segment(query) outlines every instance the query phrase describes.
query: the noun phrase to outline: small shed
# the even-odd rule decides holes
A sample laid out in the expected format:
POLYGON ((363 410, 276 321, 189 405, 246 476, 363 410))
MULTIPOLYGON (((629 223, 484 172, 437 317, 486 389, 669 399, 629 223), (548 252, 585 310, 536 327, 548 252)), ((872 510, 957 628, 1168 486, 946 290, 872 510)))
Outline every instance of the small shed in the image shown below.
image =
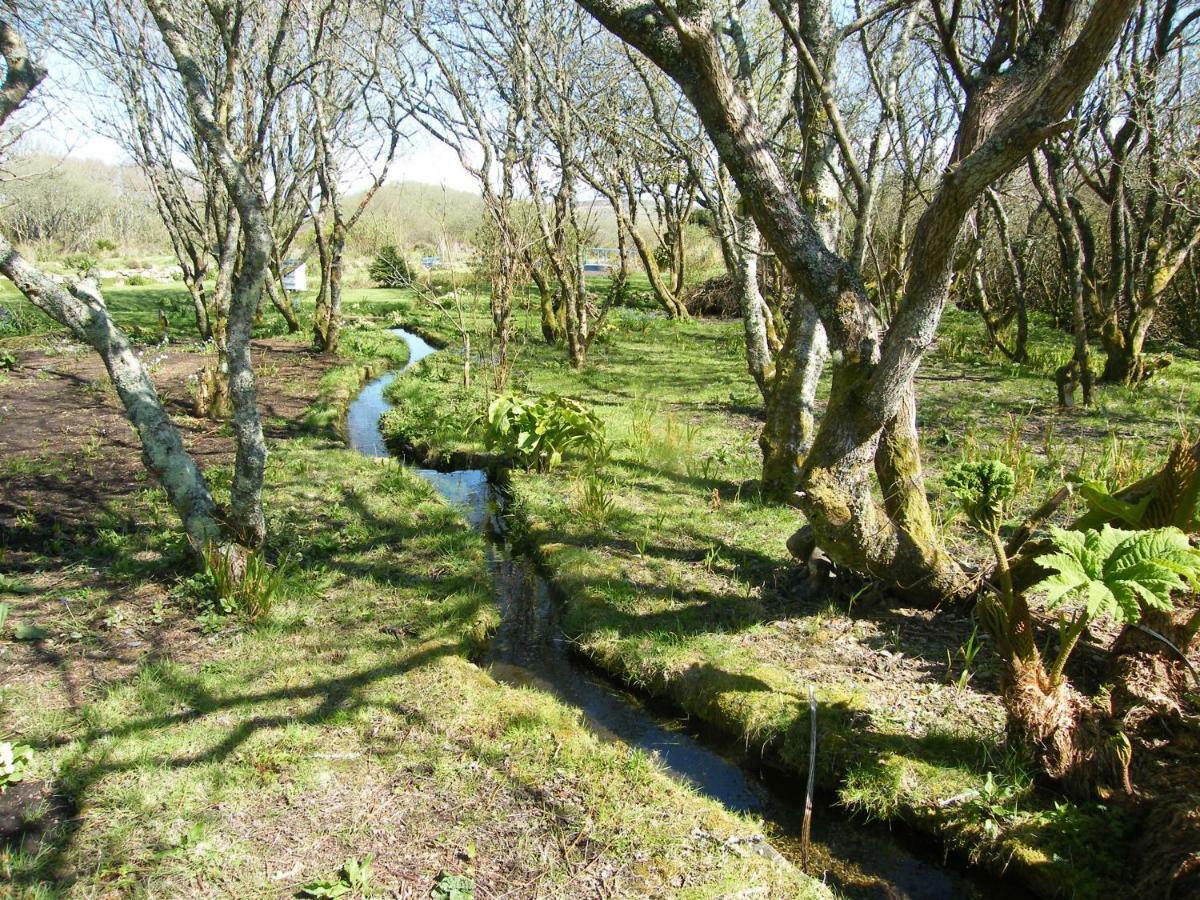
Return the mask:
POLYGON ((296 259, 288 259, 283 261, 283 274, 282 279, 283 287, 288 291, 298 292, 307 290, 307 277, 306 262, 296 259))

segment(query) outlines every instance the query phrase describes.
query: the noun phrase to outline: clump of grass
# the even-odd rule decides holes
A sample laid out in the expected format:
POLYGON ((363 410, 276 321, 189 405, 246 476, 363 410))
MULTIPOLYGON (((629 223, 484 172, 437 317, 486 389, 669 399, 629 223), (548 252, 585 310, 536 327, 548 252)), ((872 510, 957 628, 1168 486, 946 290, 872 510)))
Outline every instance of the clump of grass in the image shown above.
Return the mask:
POLYGON ((611 521, 616 512, 616 500, 610 484, 602 478, 593 474, 578 481, 578 497, 575 509, 583 520, 594 527, 603 527, 611 521))
POLYGON ((211 543, 204 551, 205 573, 211 585, 215 610, 227 615, 238 615, 253 622, 269 614, 286 578, 288 561, 272 566, 265 558, 261 548, 248 553, 242 553, 229 547, 211 543))

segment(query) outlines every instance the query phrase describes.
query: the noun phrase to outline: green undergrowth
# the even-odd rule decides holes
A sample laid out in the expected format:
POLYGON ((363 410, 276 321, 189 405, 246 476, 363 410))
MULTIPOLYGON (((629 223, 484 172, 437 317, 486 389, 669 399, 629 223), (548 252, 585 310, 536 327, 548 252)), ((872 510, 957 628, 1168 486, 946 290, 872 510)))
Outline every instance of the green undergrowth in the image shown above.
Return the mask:
MULTIPOLYGON (((755 488, 761 403, 746 370, 738 322, 673 322, 635 311, 615 310, 582 371, 569 369, 562 347, 545 347, 531 330, 530 319, 517 319, 528 340, 518 353, 507 389, 519 395, 561 394, 582 401, 599 415, 608 433, 606 452, 571 456, 551 474, 512 472, 511 533, 540 563, 563 597, 564 627, 580 652, 617 678, 744 742, 748 750, 800 778, 808 767, 808 686, 816 689, 820 738, 818 781, 858 816, 908 821, 974 861, 1012 872, 1043 895, 1109 896, 1127 891, 1131 871, 1122 861, 1130 824, 1117 809, 1075 806, 1037 788, 1019 754, 1007 748, 990 647, 976 657, 968 648, 972 623, 951 611, 930 617, 837 598, 802 587, 783 544, 799 523, 793 510, 760 502, 755 488)), ((1067 340, 1039 323, 1033 364, 1016 368, 982 352, 982 332, 973 316, 952 311, 919 382, 921 427, 933 504, 946 540, 966 559, 985 552, 955 515, 939 477, 962 459, 999 457, 1018 469, 1017 511, 1028 511, 1059 486, 1066 472, 1123 484, 1158 465, 1166 443, 1198 409, 1197 360, 1183 353, 1162 376, 1137 390, 1105 388, 1095 409, 1055 414, 1052 370, 1067 340)), ((417 447, 434 459, 483 448, 479 417, 493 395, 487 369, 477 369, 471 389, 462 387, 460 362, 443 352, 392 385, 383 429, 392 447, 417 447)), ((454 338, 429 308, 415 302, 398 314, 454 347, 454 338)), ((481 307, 473 347, 486 346, 487 324, 481 307)))
POLYGON ((346 410, 357 394, 364 382, 388 369, 401 367, 409 360, 407 345, 397 337, 379 329, 352 329, 341 333, 342 354, 350 356, 351 361, 334 367, 325 372, 317 386, 318 396, 305 413, 303 424, 306 430, 316 433, 329 431, 341 435, 346 410))
MULTIPOLYGON (((498 621, 483 541, 428 486, 395 464, 367 460, 315 437, 299 437, 273 445, 267 492, 272 551, 292 560, 270 615, 254 625, 227 617, 186 633, 171 651, 148 655, 124 677, 74 696, 59 667, 4 683, 3 729, 35 748, 31 779, 46 782, 78 810, 38 849, 0 852, 4 880, 26 895, 280 896, 317 883, 349 860, 371 859, 372 889, 422 895, 451 878, 468 879, 490 893, 525 882, 543 895, 589 894, 715 896, 753 885, 776 897, 817 896, 823 891, 793 870, 732 849, 757 828, 663 776, 650 756, 593 737, 576 713, 540 691, 502 687, 468 659, 498 621)), ((16 598, 16 617, 42 623, 56 657, 69 662, 80 650, 54 592, 25 591, 16 598)), ((173 530, 172 516, 161 497, 150 491, 119 553, 144 557, 163 547, 146 536, 173 530)), ((192 600, 176 554, 161 553, 161 571, 143 570, 141 576, 172 584, 169 605, 188 607, 192 600)))

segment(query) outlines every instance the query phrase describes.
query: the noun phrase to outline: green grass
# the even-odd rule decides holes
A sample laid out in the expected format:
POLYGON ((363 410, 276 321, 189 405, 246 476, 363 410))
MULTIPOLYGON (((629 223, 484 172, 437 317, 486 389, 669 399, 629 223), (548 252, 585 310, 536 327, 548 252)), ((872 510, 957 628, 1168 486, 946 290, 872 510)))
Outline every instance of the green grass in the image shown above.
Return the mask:
MULTIPOLYGON (((784 542, 800 522, 794 510, 759 502, 753 483, 758 474, 759 397, 746 372, 739 323, 677 322, 617 309, 582 371, 570 370, 562 347, 545 347, 522 318, 517 331, 530 337, 518 352, 509 388, 519 393, 561 393, 589 404, 605 422, 611 450, 606 462, 574 458, 549 475, 514 472, 513 533, 537 556, 566 599, 565 627, 582 652, 610 673, 729 733, 797 775, 807 770, 807 685, 816 684, 822 737, 818 777, 850 809, 870 817, 907 819, 999 867, 1008 859, 1027 881, 1044 887, 1067 878, 1078 896, 1098 895, 1123 885, 1119 815, 1069 806, 1062 813, 1025 778, 1005 796, 1005 813, 966 803, 943 809, 937 803, 983 786, 1003 757, 1003 711, 994 692, 995 666, 986 650, 976 665, 987 676, 978 687, 946 664, 968 640, 972 625, 950 626, 951 640, 931 648, 922 643, 923 620, 821 602, 796 604, 784 542), (883 648, 916 661, 894 681, 864 674, 838 660, 843 635, 869 656, 883 648), (587 492, 603 482, 605 514, 591 515, 587 492)), ((984 559, 985 549, 955 515, 940 476, 961 459, 998 456, 1018 470, 1017 517, 1038 505, 1071 472, 1123 485, 1159 465, 1165 445, 1200 408, 1197 355, 1183 352, 1163 375, 1138 389, 1104 388, 1095 408, 1063 415, 1053 410, 1053 367, 1069 347, 1065 337, 1037 323, 1034 366, 1014 367, 985 353, 977 318, 951 310, 940 343, 921 372, 919 408, 930 491, 944 535, 961 559, 984 559)), ((397 408, 383 420, 392 441, 428 444, 434 457, 480 450, 480 429, 470 427, 489 401, 489 378, 480 371, 471 392, 461 388, 456 360, 448 352, 430 358, 388 391, 397 408)), ((421 330, 438 332, 439 322, 426 306, 413 302, 404 315, 421 330)), ((480 308, 473 347, 487 346, 487 322, 480 308)))
MULTIPOLYGON (((865 816, 905 818, 994 866, 1006 861, 1034 885, 1071 884, 1078 897, 1125 891, 1122 820, 1110 811, 1052 804, 1003 745, 1003 721, 986 648, 976 663, 979 675, 964 685, 944 664, 969 639, 970 622, 944 624, 931 640, 927 620, 828 598, 798 602, 784 542, 798 524, 795 511, 759 502, 752 481, 758 475, 758 395, 746 372, 739 323, 673 322, 635 310, 614 310, 583 371, 570 370, 563 349, 543 346, 528 295, 516 321, 520 340, 510 387, 517 392, 565 394, 593 406, 606 425, 611 451, 603 460, 571 458, 551 475, 514 474, 513 534, 537 555, 566 598, 565 625, 583 653, 618 677, 736 736, 783 768, 802 773, 807 761, 807 686, 817 686, 821 739, 818 778, 848 808, 865 816), (937 802, 1001 783, 987 798, 943 808, 937 802)), ((478 695, 466 654, 494 623, 495 611, 477 586, 443 594, 440 582, 410 594, 399 588, 431 567, 467 578, 479 542, 464 531, 452 550, 441 545, 448 524, 421 505, 398 511, 408 477, 327 454, 305 438, 277 449, 272 478, 307 459, 296 486, 273 486, 272 529, 306 560, 297 580, 317 591, 289 598, 266 626, 234 636, 234 658, 213 666, 211 694, 226 699, 238 684, 311 684, 329 677, 318 641, 331 642, 337 670, 374 671, 384 653, 374 632, 382 618, 402 624, 416 646, 454 647, 387 680, 390 699, 349 704, 356 710, 401 705, 461 736, 482 732, 508 690, 491 685, 478 695), (336 491, 366 478, 353 505, 336 491), (399 540, 400 560, 377 571, 399 540), (395 481, 401 494, 389 497, 378 479, 395 481), (279 654, 305 657, 295 669, 279 654)), ((939 476, 962 458, 998 455, 1018 470, 1017 514, 1033 508, 1072 471, 1122 484, 1155 466, 1167 440, 1198 412, 1200 364, 1188 353, 1140 390, 1105 389, 1096 408, 1064 414, 1053 411, 1052 369, 1069 345, 1063 336, 1036 323, 1034 365, 1016 368, 986 353, 975 317, 952 311, 919 380, 920 421, 932 500, 947 539, 961 559, 982 558, 984 550, 951 512, 939 476)), ((436 312, 404 291, 348 291, 347 345, 358 358, 325 376, 309 425, 318 434, 332 429, 364 373, 403 359, 367 330, 402 323, 442 337, 449 349, 425 361, 390 391, 398 410, 385 422, 390 435, 428 444, 434 454, 480 450, 480 435, 470 424, 487 407, 490 379, 478 366, 473 388, 463 389, 454 338, 436 312)), ((195 708, 170 689, 163 699, 128 684, 117 690, 111 717, 98 705, 87 722, 153 717, 144 707, 195 708)), ((310 879, 371 848, 346 842, 303 873, 310 879)), ((100 737, 77 749, 80 773, 115 750, 100 737)), ((473 350, 487 358, 489 322, 481 299, 474 312, 473 350)), ((212 747, 216 735, 171 731, 187 747, 212 747)), ((330 720, 364 742, 356 712, 330 720)), ((154 773, 173 751, 142 750, 154 773)), ((311 714, 320 692, 294 700, 302 718, 311 714)), ((274 698, 248 716, 271 721, 279 709, 274 698)), ((247 716, 214 708, 228 732, 247 716)), ((468 758, 485 768, 497 745, 487 745, 468 758)), ((115 316, 134 316, 112 290, 115 316)), ((306 785, 306 763, 288 762, 306 785)), ((361 694, 385 690, 372 681, 361 694)))
MULTIPOLYGON (((160 491, 149 487, 121 509, 98 514, 96 541, 51 549, 17 580, 0 582, 0 599, 14 606, 9 624, 36 623, 51 635, 40 651, 10 644, 0 665, 26 664, 0 687, 0 734, 17 734, 36 751, 30 777, 70 800, 77 811, 39 848, 0 849, 0 876, 22 896, 121 894, 212 896, 294 895, 300 887, 338 871, 347 859, 373 858, 373 888, 428 894, 444 872, 470 877, 491 891, 522 885, 543 895, 598 894, 710 897, 759 885, 769 897, 824 896, 826 891, 796 871, 731 849, 726 839, 753 835, 762 824, 734 816, 664 775, 653 757, 596 738, 573 710, 540 691, 501 686, 469 660, 498 622, 484 541, 423 482, 396 464, 369 460, 339 448, 335 427, 341 408, 368 371, 404 360, 402 343, 350 327, 346 334, 347 363, 324 376, 306 434, 272 442, 266 498, 271 554, 292 560, 269 614, 254 623, 205 611, 203 587, 191 571, 174 516, 160 491)), ((373 292, 356 299, 355 312, 386 316, 396 299, 373 292)), ((209 469, 215 489, 227 488, 230 472, 209 469)))

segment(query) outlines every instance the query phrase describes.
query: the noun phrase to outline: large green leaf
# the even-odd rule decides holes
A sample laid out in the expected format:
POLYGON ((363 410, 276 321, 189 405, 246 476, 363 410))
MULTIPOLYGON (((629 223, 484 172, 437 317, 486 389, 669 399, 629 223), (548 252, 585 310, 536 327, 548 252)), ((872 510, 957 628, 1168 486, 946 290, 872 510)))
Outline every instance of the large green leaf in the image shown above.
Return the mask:
POLYGON ((1105 525, 1098 531, 1069 531, 1052 527, 1051 534, 1057 551, 1037 558, 1038 564, 1052 572, 1034 588, 1044 595, 1049 606, 1054 609, 1075 598, 1081 602, 1089 618, 1108 614, 1126 622, 1135 622, 1141 617, 1143 606, 1166 611, 1172 608, 1171 595, 1200 578, 1200 554, 1192 547, 1183 533, 1173 528, 1127 531, 1105 525))

